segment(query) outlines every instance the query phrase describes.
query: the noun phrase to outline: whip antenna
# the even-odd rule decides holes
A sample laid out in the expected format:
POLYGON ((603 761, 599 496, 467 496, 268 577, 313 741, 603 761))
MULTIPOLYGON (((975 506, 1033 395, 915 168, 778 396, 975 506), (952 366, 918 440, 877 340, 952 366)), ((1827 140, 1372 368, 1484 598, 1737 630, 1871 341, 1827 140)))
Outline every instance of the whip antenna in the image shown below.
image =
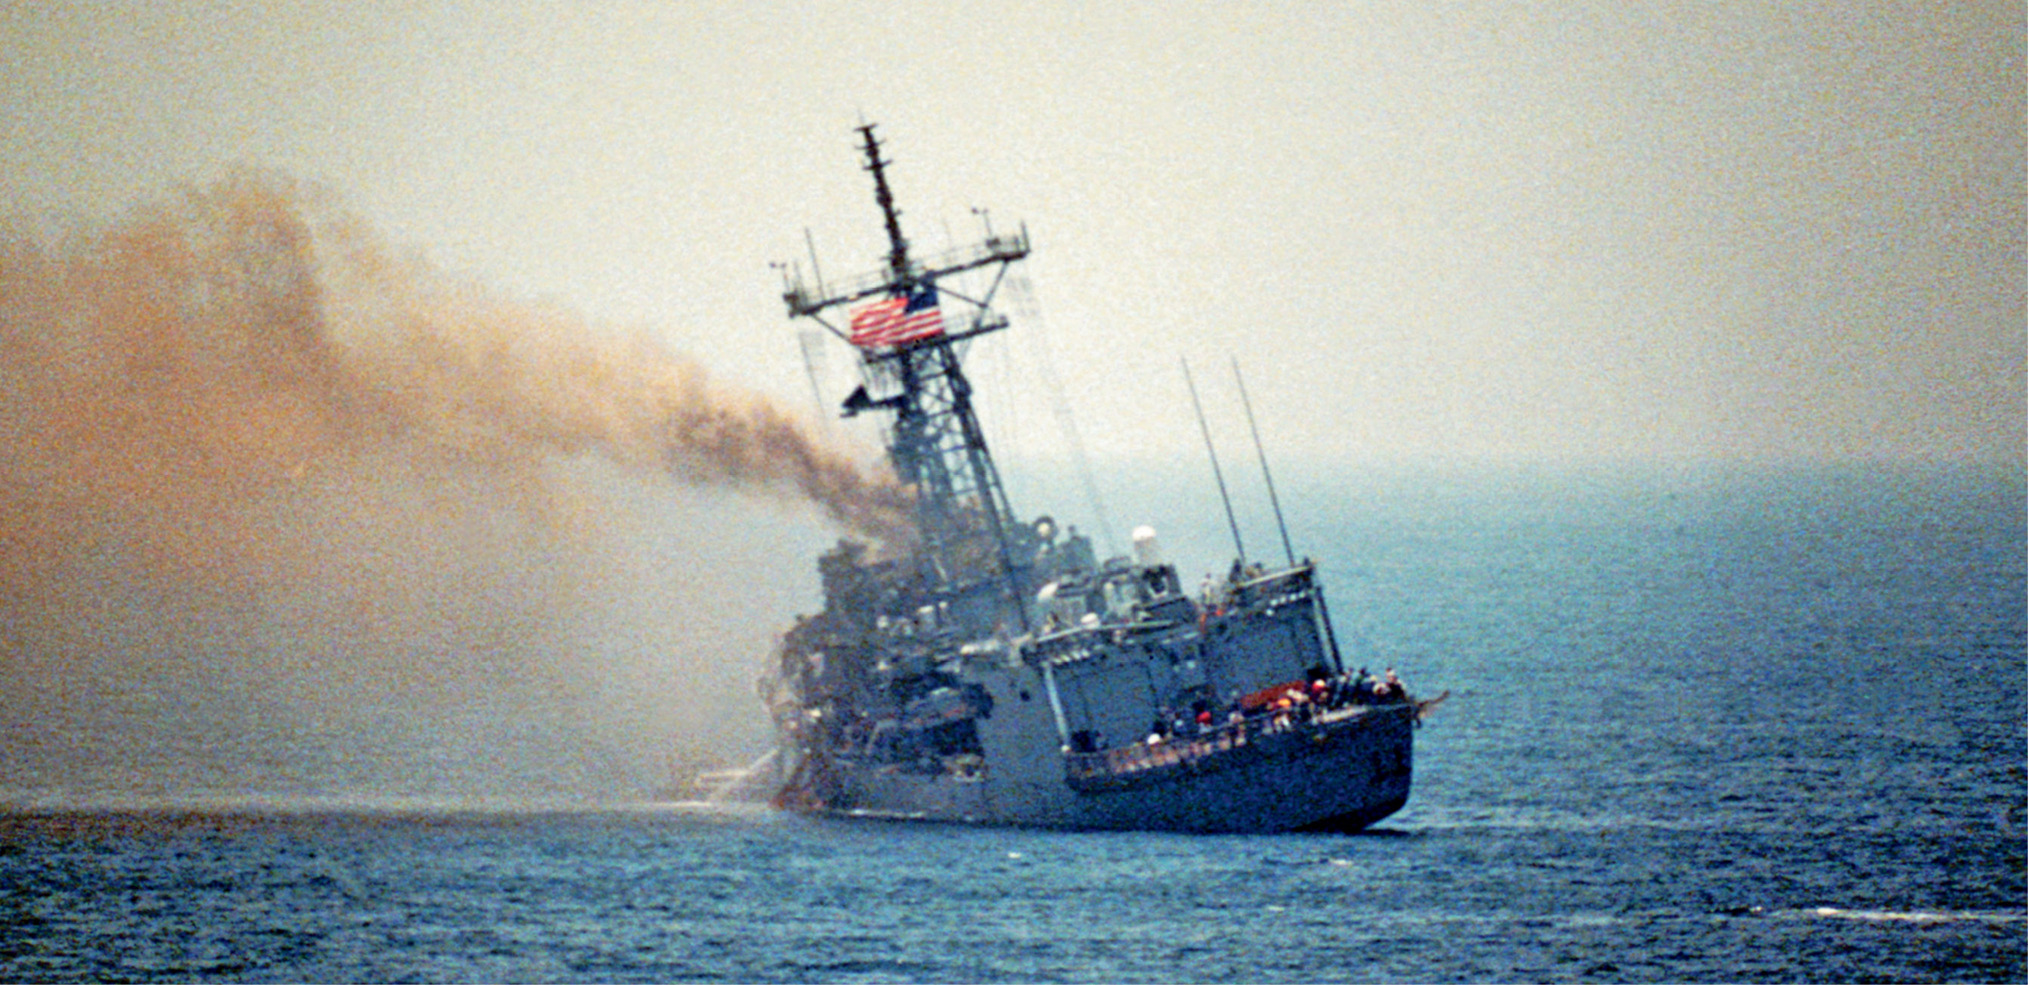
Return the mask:
POLYGON ((1231 358, 1231 364, 1244 406, 1252 438, 1263 474, 1288 564, 1293 568, 1295 560, 1284 518, 1261 441, 1256 421, 1236 356, 1231 358))
POLYGON ((1186 357, 1182 361, 1182 369, 1211 464, 1239 558, 1243 563, 1245 554, 1239 530, 1219 463, 1211 439, 1195 386, 1188 367, 1186 357))

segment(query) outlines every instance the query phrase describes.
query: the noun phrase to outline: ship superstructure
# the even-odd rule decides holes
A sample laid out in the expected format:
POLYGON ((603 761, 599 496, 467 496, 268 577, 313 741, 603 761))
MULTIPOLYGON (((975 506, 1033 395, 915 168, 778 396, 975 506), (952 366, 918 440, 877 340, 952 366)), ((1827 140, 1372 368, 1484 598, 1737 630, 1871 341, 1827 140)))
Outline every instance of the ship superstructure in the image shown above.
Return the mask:
POLYGON ((912 510, 912 538, 885 551, 847 540, 818 560, 826 607, 790 628, 763 686, 778 731, 781 781, 775 802, 793 810, 988 823, 1207 831, 1357 829, 1400 808, 1409 792, 1413 727, 1421 708, 1394 682, 1353 671, 1340 658, 1313 563, 1294 560, 1273 570, 1237 561, 1225 582, 1191 595, 1146 528, 1135 531, 1133 556, 1098 559, 1088 538, 1059 530, 1052 520, 1017 521, 978 420, 962 358, 969 342, 1010 324, 992 306, 1010 268, 1030 252, 1026 228, 921 260, 911 254, 872 124, 857 128, 890 246, 882 269, 833 287, 788 270, 783 294, 791 317, 809 318, 854 345, 864 381, 844 402, 844 414, 886 414, 886 449, 912 510), (979 271, 986 290, 960 291, 957 275, 979 271))

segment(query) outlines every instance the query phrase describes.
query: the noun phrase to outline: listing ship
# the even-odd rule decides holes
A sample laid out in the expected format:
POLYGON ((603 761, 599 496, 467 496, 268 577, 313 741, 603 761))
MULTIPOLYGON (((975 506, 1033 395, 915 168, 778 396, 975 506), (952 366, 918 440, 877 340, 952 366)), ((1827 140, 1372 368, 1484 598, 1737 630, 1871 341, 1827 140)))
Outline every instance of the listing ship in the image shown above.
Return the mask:
POLYGON ((774 803, 788 810, 821 814, 1066 828, 1246 832, 1360 829, 1402 808, 1411 790, 1413 730, 1426 709, 1395 681, 1348 667, 1337 646, 1315 565, 1306 559, 1271 568, 1240 559, 1224 582, 1189 592, 1147 528, 1134 530, 1132 556, 1099 559, 1089 539, 1048 519, 1017 521, 974 409, 961 357, 971 341, 1010 326, 993 302, 1030 247, 1026 227, 919 261, 903 236, 873 124, 857 128, 890 246, 883 269, 837 286, 784 266, 784 296, 791 318, 808 318, 855 346, 863 383, 844 401, 843 414, 883 413, 887 452, 907 498, 911 537, 878 548, 847 540, 818 559, 825 607, 790 628, 761 686, 777 731, 774 803))

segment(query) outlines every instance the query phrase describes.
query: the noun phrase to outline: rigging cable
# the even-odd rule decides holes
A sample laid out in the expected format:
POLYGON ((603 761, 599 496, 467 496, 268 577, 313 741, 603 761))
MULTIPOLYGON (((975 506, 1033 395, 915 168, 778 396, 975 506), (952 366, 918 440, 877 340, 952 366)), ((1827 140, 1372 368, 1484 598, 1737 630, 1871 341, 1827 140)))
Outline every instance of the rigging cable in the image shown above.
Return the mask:
POLYGON ((1089 506, 1098 524, 1101 543, 1108 558, 1120 554, 1114 532, 1114 525, 1099 490, 1089 456, 1082 441, 1073 410, 1054 369, 1051 344, 1031 283, 1025 273, 1016 271, 1008 276, 1007 289, 1015 314, 1028 322, 1036 340, 1036 349, 1041 355, 1036 364, 1049 398, 1061 437, 1069 449, 1089 506))

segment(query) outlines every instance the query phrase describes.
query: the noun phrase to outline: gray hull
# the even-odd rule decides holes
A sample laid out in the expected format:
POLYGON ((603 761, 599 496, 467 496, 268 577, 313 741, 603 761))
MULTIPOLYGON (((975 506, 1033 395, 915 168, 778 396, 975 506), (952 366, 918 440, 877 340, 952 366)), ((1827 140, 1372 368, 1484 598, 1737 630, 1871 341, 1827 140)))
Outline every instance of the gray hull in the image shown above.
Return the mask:
POLYGON ((1357 831, 1399 810, 1408 798, 1412 777, 1413 706, 1395 705, 1338 712, 1282 729, 1222 729, 1202 739, 1082 756, 1055 754, 1031 764, 989 762, 976 776, 914 775, 892 768, 833 763, 836 786, 825 804, 801 805, 804 811, 832 815, 1077 829, 1167 830, 1204 833, 1264 833, 1300 830, 1357 831))

